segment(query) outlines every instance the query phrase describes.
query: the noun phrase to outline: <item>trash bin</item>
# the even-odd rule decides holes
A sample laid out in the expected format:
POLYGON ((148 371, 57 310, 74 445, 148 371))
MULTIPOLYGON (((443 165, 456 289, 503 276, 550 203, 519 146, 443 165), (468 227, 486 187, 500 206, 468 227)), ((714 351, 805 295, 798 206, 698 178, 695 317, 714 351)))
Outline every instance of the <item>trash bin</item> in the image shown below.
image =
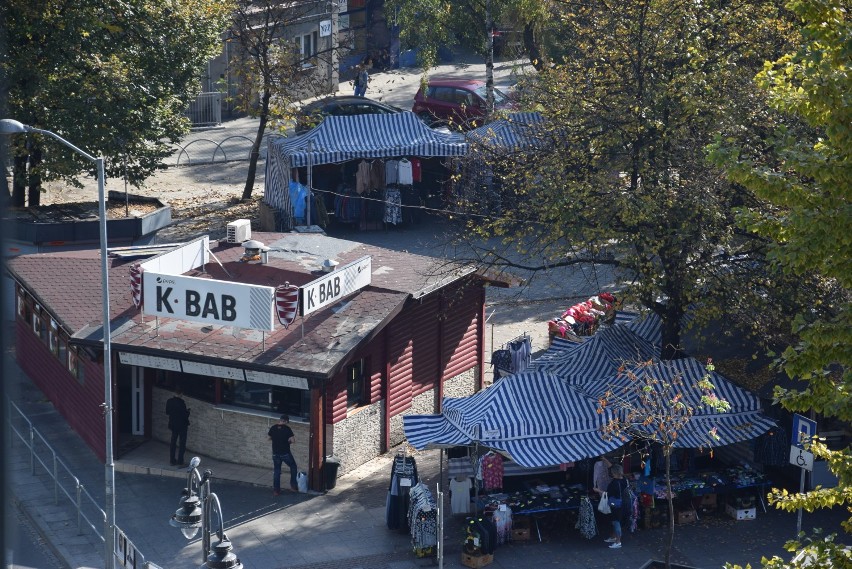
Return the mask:
POLYGON ((324 473, 325 490, 335 489, 336 481, 340 463, 339 458, 332 456, 326 456, 323 469, 324 473))

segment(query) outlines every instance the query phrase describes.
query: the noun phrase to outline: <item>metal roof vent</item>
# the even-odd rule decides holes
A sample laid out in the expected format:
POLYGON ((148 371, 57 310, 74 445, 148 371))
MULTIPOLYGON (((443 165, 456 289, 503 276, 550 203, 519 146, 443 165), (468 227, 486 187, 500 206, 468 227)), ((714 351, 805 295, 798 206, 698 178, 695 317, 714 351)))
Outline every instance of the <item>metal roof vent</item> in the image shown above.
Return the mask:
POLYGON ((269 247, 266 247, 262 242, 255 240, 247 240, 242 243, 242 247, 246 250, 240 261, 254 263, 265 263, 268 259, 268 253, 269 247))
POLYGON ((337 261, 330 259, 326 259, 323 263, 321 268, 323 272, 328 273, 334 271, 336 267, 339 263, 337 261))

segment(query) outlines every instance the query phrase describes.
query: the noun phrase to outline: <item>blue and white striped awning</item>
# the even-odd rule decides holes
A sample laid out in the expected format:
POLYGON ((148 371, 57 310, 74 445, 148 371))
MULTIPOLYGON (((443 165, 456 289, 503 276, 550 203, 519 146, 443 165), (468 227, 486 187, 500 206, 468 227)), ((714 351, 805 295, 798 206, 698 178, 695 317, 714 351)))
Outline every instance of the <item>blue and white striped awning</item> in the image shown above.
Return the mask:
POLYGON ((541 114, 536 112, 526 112, 524 113, 513 113, 503 118, 467 132, 465 136, 472 144, 482 144, 494 147, 498 147, 513 150, 535 148, 543 145, 545 132, 544 125, 544 120, 541 114))
POLYGON ((584 385, 601 381, 615 376, 622 365, 659 358, 660 353, 657 347, 631 331, 627 326, 618 324, 598 330, 595 335, 588 338, 584 343, 558 346, 555 351, 531 363, 534 369, 546 371, 555 375, 572 385, 584 385))
POLYGON ((329 116, 317 127, 298 137, 276 139, 270 143, 270 150, 287 156, 290 167, 336 163, 359 159, 406 157, 462 156, 466 154, 468 145, 461 134, 438 131, 429 127, 411 112, 405 113, 343 116, 329 116))
MULTIPOLYGON (((682 394, 684 402, 695 410, 688 423, 679 433, 675 446, 685 448, 695 448, 711 446, 722 446, 755 438, 775 426, 772 420, 763 416, 761 405, 757 397, 714 371, 708 371, 704 365, 692 357, 666 361, 657 361, 652 364, 633 368, 635 381, 642 385, 650 385, 659 390, 661 385, 680 381, 683 387, 675 391, 682 394), (714 387, 712 394, 730 403, 730 411, 719 412, 701 403, 703 392, 696 384, 706 375, 714 387), (709 434, 712 429, 719 440, 712 439, 709 434)), ((634 381, 627 373, 620 373, 606 380, 587 384, 581 390, 596 400, 609 392, 609 398, 622 399, 635 402, 640 397, 634 381)))
POLYGON ((551 374, 537 371, 518 374, 500 379, 487 389, 465 398, 448 398, 444 400, 444 412, 440 415, 412 415, 403 417, 405 437, 415 448, 438 447, 478 443, 501 452, 523 467, 542 467, 589 458, 614 450, 623 444, 615 440, 605 441, 599 430, 609 418, 608 413, 598 413, 596 403, 551 374))

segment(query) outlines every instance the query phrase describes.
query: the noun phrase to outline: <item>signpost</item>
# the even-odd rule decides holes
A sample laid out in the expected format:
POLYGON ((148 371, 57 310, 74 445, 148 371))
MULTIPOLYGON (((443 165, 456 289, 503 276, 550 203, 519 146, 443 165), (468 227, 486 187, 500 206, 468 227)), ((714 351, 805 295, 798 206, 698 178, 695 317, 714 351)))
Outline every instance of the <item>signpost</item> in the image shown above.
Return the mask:
MULTIPOLYGON (((804 494, 805 478, 805 471, 813 471, 814 454, 804 449, 805 447, 817 433, 817 423, 813 420, 807 418, 795 413, 793 418, 792 441, 790 456, 790 463, 801 468, 800 487, 800 494, 804 494)), ((801 532, 802 516, 802 508, 798 508, 797 523, 797 536, 801 532)))

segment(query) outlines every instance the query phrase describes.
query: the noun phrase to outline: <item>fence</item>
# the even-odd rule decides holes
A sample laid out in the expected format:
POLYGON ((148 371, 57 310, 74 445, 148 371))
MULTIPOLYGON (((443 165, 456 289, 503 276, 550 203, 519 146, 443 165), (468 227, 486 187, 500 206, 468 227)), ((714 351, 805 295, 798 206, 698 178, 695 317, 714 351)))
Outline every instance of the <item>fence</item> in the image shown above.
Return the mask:
MULTIPOLYGON (((58 455, 44 437, 14 402, 9 401, 9 411, 8 415, 9 431, 12 447, 19 440, 29 451, 30 473, 34 478, 38 475, 47 474, 52 482, 54 504, 58 506, 62 497, 66 498, 76 510, 78 534, 82 534, 86 528, 91 529, 101 542, 105 542, 104 537, 99 527, 104 527, 106 522, 106 514, 85 487, 58 455)), ((116 566, 154 569, 156 565, 145 562, 144 557, 121 530, 116 525, 113 549, 116 559, 116 566)))
POLYGON ((222 120, 222 99, 223 93, 219 92, 206 92, 198 95, 195 101, 191 103, 186 113, 192 123, 193 128, 213 127, 221 124, 222 120))

